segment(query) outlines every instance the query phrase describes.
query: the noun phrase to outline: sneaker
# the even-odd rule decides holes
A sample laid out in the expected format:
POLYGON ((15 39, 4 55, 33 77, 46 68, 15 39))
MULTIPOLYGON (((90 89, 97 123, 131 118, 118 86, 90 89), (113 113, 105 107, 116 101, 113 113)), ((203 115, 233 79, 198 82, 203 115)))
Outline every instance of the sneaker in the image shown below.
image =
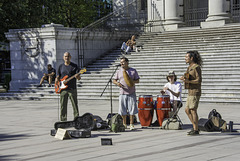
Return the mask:
POLYGON ((194 131, 193 127, 189 132, 186 133, 188 134, 194 131))
MULTIPOLYGON (((187 131, 188 134, 192 132, 193 131, 194 131, 193 127, 188 133, 187 131)), ((195 130, 199 132, 201 130, 197 129, 199 130, 195 130)))
POLYGON ((127 125, 125 124, 123 124, 125 128, 126 129, 127 129, 127 125))
POLYGON ((198 130, 194 130, 190 132, 186 135, 199 135, 199 131, 198 130))
POLYGON ((51 87, 50 83, 48 86, 49 87, 51 87))
POLYGON ((130 124, 130 130, 135 130, 134 125, 132 124, 130 124))
POLYGON ((42 87, 42 85, 38 85, 37 87, 42 87))

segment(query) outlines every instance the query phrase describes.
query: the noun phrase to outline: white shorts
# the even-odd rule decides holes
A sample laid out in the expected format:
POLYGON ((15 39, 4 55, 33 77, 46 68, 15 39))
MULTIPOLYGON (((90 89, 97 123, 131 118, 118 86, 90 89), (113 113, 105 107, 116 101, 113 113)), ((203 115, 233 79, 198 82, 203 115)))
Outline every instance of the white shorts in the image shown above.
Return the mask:
POLYGON ((138 113, 138 110, 136 102, 136 94, 134 93, 135 94, 127 95, 120 95, 119 98, 119 112, 118 112, 119 114, 125 116, 123 115, 131 114, 129 115, 134 115, 138 113))

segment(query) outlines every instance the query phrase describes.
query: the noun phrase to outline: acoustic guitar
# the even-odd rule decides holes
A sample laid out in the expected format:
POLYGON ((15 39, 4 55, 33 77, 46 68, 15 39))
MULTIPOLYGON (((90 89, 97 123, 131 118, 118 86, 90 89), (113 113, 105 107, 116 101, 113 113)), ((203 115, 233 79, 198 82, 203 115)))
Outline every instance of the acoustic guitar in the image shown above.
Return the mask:
POLYGON ((68 78, 67 74, 66 76, 65 76, 56 83, 55 84, 55 91, 58 95, 64 88, 65 90, 68 86, 67 85, 68 82, 74 78, 75 78, 75 76, 82 74, 86 72, 86 69, 82 69, 81 71, 80 69, 80 72, 68 78))

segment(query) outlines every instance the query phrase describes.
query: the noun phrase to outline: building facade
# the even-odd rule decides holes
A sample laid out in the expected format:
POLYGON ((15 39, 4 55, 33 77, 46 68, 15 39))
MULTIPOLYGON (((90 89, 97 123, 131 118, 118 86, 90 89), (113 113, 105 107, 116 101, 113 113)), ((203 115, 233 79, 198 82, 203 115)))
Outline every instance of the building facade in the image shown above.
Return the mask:
POLYGON ((240 23, 239 16, 240 18, 239 0, 147 0, 149 1, 141 0, 113 0, 113 11, 117 11, 122 10, 126 11, 121 15, 127 15, 124 17, 134 17, 135 14, 136 19, 142 15, 146 18, 145 25, 145 31, 150 32, 159 32, 172 30, 176 30, 181 27, 188 27, 197 26, 203 28, 223 26, 227 23, 240 23), (136 9, 128 9, 135 5, 136 9))

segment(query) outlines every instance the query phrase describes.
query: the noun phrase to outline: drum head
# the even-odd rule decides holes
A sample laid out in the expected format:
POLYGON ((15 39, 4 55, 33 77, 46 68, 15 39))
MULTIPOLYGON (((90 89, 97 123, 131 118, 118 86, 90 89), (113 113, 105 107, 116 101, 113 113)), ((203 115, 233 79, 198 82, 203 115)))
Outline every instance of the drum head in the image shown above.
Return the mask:
POLYGON ((166 98, 164 97, 169 97, 170 99, 170 96, 168 95, 157 95, 157 97, 166 98))
POLYGON ((151 95, 139 95, 139 98, 150 98, 154 96, 151 95))

